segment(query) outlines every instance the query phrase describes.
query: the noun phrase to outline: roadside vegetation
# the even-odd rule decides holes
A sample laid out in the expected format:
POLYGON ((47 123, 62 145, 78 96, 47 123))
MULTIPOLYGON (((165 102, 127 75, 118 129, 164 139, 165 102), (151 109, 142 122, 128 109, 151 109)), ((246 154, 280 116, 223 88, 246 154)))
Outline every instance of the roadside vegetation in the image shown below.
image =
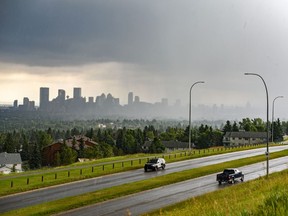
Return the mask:
MULTIPOLYGON (((1 214, 6 216, 15 215, 49 215, 81 207, 111 199, 159 187, 191 179, 221 171, 226 167, 238 167, 264 161, 265 157, 263 155, 259 156, 222 163, 183 171, 145 180, 113 187, 73 197, 66 198, 42 204, 8 212, 1 214)), ((238 206, 236 199, 238 198, 248 205, 251 204, 250 196, 254 196, 255 192, 258 198, 258 188, 267 183, 263 181, 262 185, 255 186, 256 182, 261 182, 261 179, 245 183, 243 188, 243 184, 239 184, 238 190, 235 189, 231 194, 230 190, 237 186, 229 187, 229 191, 226 190, 226 194, 222 194, 224 190, 220 190, 222 196, 216 197, 220 194, 218 190, 211 199, 209 196, 211 192, 206 199, 210 201, 210 205, 199 208, 202 212, 213 206, 224 206, 223 213, 217 213, 218 210, 212 209, 208 215, 225 215, 235 213, 231 210, 232 206, 238 206), (246 184, 252 184, 251 190, 247 192, 246 188, 246 184), (223 202, 219 198, 226 198, 223 202), (231 200, 227 197, 231 195, 231 200), (242 194, 239 195, 239 190, 242 194), (231 206, 228 209, 227 206, 231 206), (225 212, 225 207, 227 208, 225 212)), ((155 212, 153 215, 161 215, 165 213, 167 215, 191 215, 191 209, 187 210, 182 214, 181 209, 177 209, 176 206, 172 206, 172 207, 155 212)), ((287 156, 288 150, 279 152, 271 153, 270 158, 272 159, 280 157, 287 156)), ((269 178, 271 189, 278 188, 277 187, 278 181, 272 182, 275 175, 271 175, 269 178)), ((283 172, 286 176, 281 185, 285 186, 288 182, 287 173, 283 172)), ((262 200, 264 201, 266 197, 263 194, 269 190, 269 188, 264 189, 263 186, 262 200)), ((196 203, 196 207, 200 203, 206 204, 209 201, 203 200, 196 203)), ((240 205, 241 212, 245 215, 247 210, 240 205)), ((191 204, 186 202, 180 205, 188 206, 191 204)), ((196 198, 189 202, 193 203, 196 198)), ((264 204, 259 201, 259 205, 264 204)), ((251 210, 255 211, 258 209, 253 209, 251 210)), ((280 190, 280 196, 282 193, 280 190)), ((197 213, 196 215, 201 215, 197 213)))

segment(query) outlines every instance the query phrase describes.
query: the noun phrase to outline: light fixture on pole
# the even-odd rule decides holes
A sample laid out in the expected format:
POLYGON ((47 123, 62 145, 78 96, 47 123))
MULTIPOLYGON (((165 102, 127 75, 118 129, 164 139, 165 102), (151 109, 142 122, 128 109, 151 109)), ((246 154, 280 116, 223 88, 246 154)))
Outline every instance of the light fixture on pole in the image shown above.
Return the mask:
POLYGON ((266 125, 267 129, 266 146, 266 151, 267 165, 266 175, 268 178, 269 172, 269 106, 268 91, 267 86, 264 79, 258 74, 256 73, 244 73, 244 75, 251 75, 258 76, 262 80, 265 87, 266 93, 267 105, 266 110, 267 108, 267 118, 266 122, 267 126, 266 125))
POLYGON ((204 81, 198 81, 194 83, 193 83, 191 87, 190 86, 189 97, 189 151, 191 151, 191 93, 192 89, 195 85, 200 83, 204 83, 204 81))
POLYGON ((274 106, 275 100, 279 98, 283 98, 285 96, 278 96, 274 98, 272 105, 272 123, 271 128, 272 126, 271 133, 271 141, 273 144, 274 140, 274 106))

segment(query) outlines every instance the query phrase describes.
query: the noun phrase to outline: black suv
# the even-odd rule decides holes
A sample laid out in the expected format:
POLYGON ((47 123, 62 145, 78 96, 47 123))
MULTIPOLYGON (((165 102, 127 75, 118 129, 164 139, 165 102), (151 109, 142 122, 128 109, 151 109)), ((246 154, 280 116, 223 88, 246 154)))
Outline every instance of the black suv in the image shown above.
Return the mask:
POLYGON ((153 170, 155 171, 161 168, 164 170, 166 165, 165 159, 163 158, 155 158, 151 159, 146 163, 144 167, 144 171, 147 172, 149 170, 153 170))

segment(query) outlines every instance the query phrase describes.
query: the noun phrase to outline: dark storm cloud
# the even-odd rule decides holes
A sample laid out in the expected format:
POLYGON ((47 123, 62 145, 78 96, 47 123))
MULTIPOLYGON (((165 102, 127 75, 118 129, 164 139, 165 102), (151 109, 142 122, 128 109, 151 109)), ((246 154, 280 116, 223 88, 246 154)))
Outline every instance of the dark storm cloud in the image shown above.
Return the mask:
POLYGON ((18 0, 2 0, 0 3, 0 57, 3 60, 33 65, 59 65, 81 64, 99 61, 121 61, 126 62, 151 61, 155 61, 156 57, 164 51, 161 48, 162 35, 159 14, 159 3, 145 3, 141 1, 102 1, 84 0, 80 1, 64 0, 59 1, 57 0, 28 0, 24 1, 18 0))

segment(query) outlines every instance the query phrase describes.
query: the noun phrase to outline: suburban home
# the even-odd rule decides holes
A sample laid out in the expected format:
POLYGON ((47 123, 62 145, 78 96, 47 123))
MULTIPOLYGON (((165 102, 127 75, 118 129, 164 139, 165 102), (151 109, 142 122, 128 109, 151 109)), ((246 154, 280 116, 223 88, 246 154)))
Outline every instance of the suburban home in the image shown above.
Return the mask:
POLYGON ((241 131, 237 132, 226 132, 223 138, 223 145, 226 146, 237 146, 254 144, 258 144, 267 142, 267 132, 258 132, 244 131, 241 131))
MULTIPOLYGON (((177 150, 189 150, 189 143, 187 142, 181 142, 176 140, 173 140, 169 141, 161 141, 161 142, 165 147, 166 152, 169 152, 177 150)), ((152 141, 146 141, 143 146, 143 150, 146 151, 148 151, 149 148, 152 143, 152 141)))
POLYGON ((21 158, 20 153, 11 153, 3 152, 1 153, 0 154, 0 173, 7 174, 11 173, 12 172, 22 172, 22 162, 21 158))
MULTIPOLYGON (((42 149, 43 165, 51 165, 55 163, 56 155, 56 153, 60 151, 61 147, 64 143, 64 140, 58 140, 58 141, 47 146, 46 146, 42 149)), ((99 144, 93 141, 89 138, 85 136, 80 136, 82 135, 78 136, 74 136, 70 138, 65 140, 65 143, 67 147, 75 149, 77 152, 80 148, 80 143, 83 142, 84 148, 84 149, 98 145, 99 144)))

